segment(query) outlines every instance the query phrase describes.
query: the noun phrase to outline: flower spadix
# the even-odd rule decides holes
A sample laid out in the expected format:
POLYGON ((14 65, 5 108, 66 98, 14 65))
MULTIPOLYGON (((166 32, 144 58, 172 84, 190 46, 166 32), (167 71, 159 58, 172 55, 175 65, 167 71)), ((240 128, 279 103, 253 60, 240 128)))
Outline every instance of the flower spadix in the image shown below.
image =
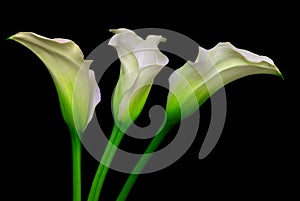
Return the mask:
POLYGON ((114 92, 113 103, 113 110, 115 121, 121 129, 127 129, 139 115, 146 101, 155 77, 168 62, 168 58, 158 49, 158 44, 167 40, 161 36, 149 35, 145 40, 138 36, 133 31, 126 29, 114 29, 110 31, 115 34, 109 42, 109 45, 114 47, 116 49, 121 63, 120 74, 118 82, 114 92))
POLYGON ((72 41, 67 39, 57 38, 53 39, 47 38, 31 32, 20 32, 10 37, 9 39, 15 40, 28 48, 39 57, 46 66, 52 77, 57 90, 63 117, 72 133, 82 134, 93 114, 95 107, 100 102, 100 91, 96 82, 94 72, 88 69, 92 61, 88 60, 84 60, 83 55, 79 47, 72 41))
POLYGON ((169 81, 170 86, 169 87, 170 91, 168 98, 166 111, 169 117, 177 117, 181 115, 181 120, 192 114, 198 107, 214 93, 226 84, 245 76, 255 74, 272 74, 281 76, 280 72, 271 59, 265 56, 260 56, 246 50, 236 48, 230 42, 216 44, 214 48, 207 50, 199 46, 199 53, 195 62, 187 61, 182 67, 178 69, 170 76, 169 81))

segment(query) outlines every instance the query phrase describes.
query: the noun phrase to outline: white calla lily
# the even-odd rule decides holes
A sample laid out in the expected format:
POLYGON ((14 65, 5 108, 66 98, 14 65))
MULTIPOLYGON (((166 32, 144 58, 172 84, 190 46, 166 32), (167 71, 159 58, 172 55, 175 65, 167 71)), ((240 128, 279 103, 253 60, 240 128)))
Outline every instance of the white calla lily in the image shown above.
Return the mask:
POLYGON ((28 48, 40 58, 46 66, 52 77, 57 90, 63 117, 72 132, 75 132, 80 135, 85 129, 93 114, 95 107, 100 102, 100 91, 93 72, 89 67, 92 61, 84 60, 83 55, 79 47, 72 40, 58 38, 54 39, 47 38, 31 32, 21 32, 14 35, 9 38, 15 40, 28 48))
POLYGON ((103 164, 107 165, 111 163, 116 150, 112 145, 118 147, 126 131, 129 127, 134 122, 141 112, 144 106, 155 77, 168 62, 168 58, 160 52, 157 46, 160 42, 164 42, 166 39, 161 36, 149 35, 145 40, 135 34, 132 30, 124 29, 115 29, 109 30, 115 34, 109 41, 109 45, 116 49, 121 65, 119 79, 115 88, 113 98, 113 105, 114 125, 110 139, 111 144, 108 143, 101 160, 102 164, 100 164, 97 170, 91 189, 88 200, 94 201, 98 200, 108 169, 103 164))
POLYGON ((189 61, 171 75, 169 79, 170 89, 171 93, 169 93, 166 110, 170 117, 177 117, 181 112, 181 118, 184 119, 190 115, 206 100, 221 87, 230 82, 245 76, 255 74, 272 74, 281 76, 280 72, 271 59, 265 56, 260 56, 246 50, 236 48, 230 42, 216 44, 214 48, 207 50, 203 48, 199 47, 199 53, 195 62, 189 61))
POLYGON ((72 40, 58 38, 54 39, 50 39, 31 32, 20 32, 8 38, 20 43, 25 46, 38 56, 46 66, 51 75, 57 90, 61 109, 63 117, 71 132, 73 171, 73 201, 81 201, 81 145, 80 136, 83 132, 91 119, 96 106, 100 101, 100 91, 93 71, 88 69, 92 61, 84 60, 83 55, 79 47, 72 40))
POLYGON ((117 51, 121 64, 120 74, 118 82, 114 92, 113 105, 113 109, 115 120, 119 125, 121 127, 128 128, 139 115, 145 103, 155 77, 168 62, 168 58, 163 54, 160 51, 157 46, 161 42, 167 41, 161 36, 149 35, 145 40, 136 35, 133 31, 126 29, 114 29, 110 31, 116 34, 109 40, 109 45, 114 47, 117 51))

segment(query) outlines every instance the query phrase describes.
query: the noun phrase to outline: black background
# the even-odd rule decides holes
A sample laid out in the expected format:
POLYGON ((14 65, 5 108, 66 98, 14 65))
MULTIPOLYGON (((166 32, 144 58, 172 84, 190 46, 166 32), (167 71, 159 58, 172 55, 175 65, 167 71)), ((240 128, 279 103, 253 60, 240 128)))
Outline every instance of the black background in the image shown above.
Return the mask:
MULTIPOLYGON (((292 182, 299 181, 296 163, 299 158, 296 137, 300 130, 295 128, 299 119, 298 114, 296 82, 291 83, 299 66, 297 54, 297 17, 292 5, 279 5, 274 4, 264 5, 254 2, 221 5, 216 3, 209 5, 184 1, 176 3, 146 2, 137 4, 126 2, 122 5, 116 2, 93 4, 86 2, 67 4, 60 2, 42 3, 30 5, 27 1, 23 3, 11 3, 2 7, 6 12, 1 14, 0 40, 1 56, 1 100, 2 104, 1 137, 1 184, 6 187, 1 190, 1 197, 7 197, 11 200, 72 200, 71 146, 69 133, 62 118, 55 88, 48 72, 39 59, 27 49, 13 41, 5 41, 6 38, 20 31, 31 31, 50 38, 60 37, 71 39, 79 45, 85 55, 89 54, 96 46, 112 36, 108 29, 124 27, 131 29, 146 28, 163 28, 179 32, 189 37, 205 48, 211 48, 219 42, 229 41, 236 46, 272 58, 286 80, 270 75, 252 75, 229 84, 225 87, 227 96, 227 117, 222 135, 215 149, 203 160, 198 160, 198 154, 208 126, 210 115, 210 101, 206 102, 200 109, 201 119, 200 130, 196 139, 189 150, 182 158, 168 168, 155 173, 140 176, 127 200, 178 200, 181 196, 188 200, 200 200, 218 197, 237 200, 267 198, 279 198, 287 200, 296 194, 296 185, 292 182)), ((108 136, 112 122, 109 103, 113 87, 116 83, 120 65, 116 61, 105 77, 99 83, 103 100, 97 107, 97 115, 108 136)), ((111 170, 108 175, 100 200, 114 200, 128 175, 111 170)), ((82 181, 83 195, 82 201, 86 199, 98 163, 83 149, 82 181)), ((156 102, 157 93, 161 93, 159 88, 155 88, 151 94, 146 109, 138 123, 147 125, 147 107, 156 102)), ((136 151, 141 151, 146 142, 139 142, 126 138, 123 146, 136 151)), ((180 67, 183 61, 169 54, 171 59, 169 66, 180 67)))

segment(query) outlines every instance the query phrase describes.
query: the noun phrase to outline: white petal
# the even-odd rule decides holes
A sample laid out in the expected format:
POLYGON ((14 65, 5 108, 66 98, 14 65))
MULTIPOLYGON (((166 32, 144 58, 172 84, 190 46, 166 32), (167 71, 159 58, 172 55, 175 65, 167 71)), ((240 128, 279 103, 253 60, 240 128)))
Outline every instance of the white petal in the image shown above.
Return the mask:
POLYGON ((131 118, 134 120, 139 114, 144 105, 147 98, 154 79, 157 74, 168 62, 168 58, 159 51, 158 44, 167 40, 161 36, 150 35, 144 40, 138 36, 133 31, 126 29, 118 29, 112 31, 117 35, 114 35, 108 44, 116 48, 119 57, 121 61, 121 67, 119 80, 114 93, 113 108, 115 117, 117 121, 126 121, 132 123, 131 118), (134 107, 130 106, 134 104, 134 107))
POLYGON ((43 61, 50 73, 54 81, 58 94, 61 108, 64 119, 72 131, 76 130, 79 135, 86 126, 91 112, 90 105, 93 108, 98 99, 92 104, 90 104, 90 98, 94 98, 91 94, 97 96, 95 84, 90 82, 89 73, 88 69, 91 61, 84 61, 82 52, 78 46, 72 41, 68 39, 64 39, 60 38, 50 39, 31 32, 21 32, 9 38, 24 45, 32 51, 43 61))
POLYGON ((163 54, 162 54, 158 48, 158 44, 161 42, 165 42, 167 40, 161 36, 150 35, 145 39, 147 40, 143 41, 136 46, 133 51, 137 59, 139 64, 139 68, 143 68, 149 66, 154 66, 152 67, 159 66, 165 66, 168 62, 168 58, 163 54))
POLYGON ((101 101, 101 97, 100 88, 98 87, 98 83, 96 82, 95 75, 93 70, 89 70, 89 74, 90 88, 90 99, 88 117, 87 124, 89 123, 93 115, 96 105, 101 101))
POLYGON ((173 94, 169 94, 167 109, 171 112, 178 113, 180 109, 177 100, 181 106, 182 117, 185 118, 191 114, 206 100, 221 87, 230 82, 248 75, 263 73, 266 74, 272 74, 282 76, 278 69, 274 64, 272 60, 267 57, 258 55, 248 51, 236 48, 229 43, 220 43, 213 48, 209 50, 199 47, 199 53, 196 62, 188 62, 182 67, 175 71, 169 78, 170 90, 173 94), (197 105, 194 100, 197 99, 197 105))
POLYGON ((79 72, 75 83, 73 97, 73 107, 72 105, 73 117, 77 132, 81 134, 85 129, 87 125, 90 121, 93 115, 96 106, 100 101, 100 91, 97 83, 95 77, 94 72, 88 68, 91 64, 93 60, 85 60, 85 61, 79 72))

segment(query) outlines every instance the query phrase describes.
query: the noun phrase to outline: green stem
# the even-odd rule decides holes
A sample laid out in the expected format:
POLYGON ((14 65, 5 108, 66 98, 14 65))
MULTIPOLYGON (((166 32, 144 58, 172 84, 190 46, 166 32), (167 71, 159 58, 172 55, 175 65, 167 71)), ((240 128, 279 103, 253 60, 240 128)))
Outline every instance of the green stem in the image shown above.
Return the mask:
POLYGON ((137 179, 139 175, 139 174, 145 166, 147 162, 148 162, 150 158, 148 154, 153 152, 156 150, 163 140, 168 132, 172 129, 175 124, 175 122, 169 121, 166 119, 164 124, 163 124, 155 137, 154 137, 149 145, 146 150, 144 154, 133 169, 134 174, 130 174, 118 197, 117 196, 117 201, 124 201, 126 200, 128 195, 137 179))
POLYGON ((118 147, 124 135, 125 134, 121 131, 119 129, 115 124, 112 131, 109 141, 115 146, 110 145, 112 144, 107 144, 105 150, 101 159, 101 163, 99 165, 95 176, 92 185, 91 189, 89 194, 88 201, 98 201, 103 185, 104 182, 109 168, 108 167, 111 163, 117 149, 113 146, 118 147), (105 164, 107 165, 102 165, 105 164))
POLYGON ((81 142, 77 133, 72 133, 71 139, 72 147, 72 157, 73 175, 73 201, 81 201, 81 142))

